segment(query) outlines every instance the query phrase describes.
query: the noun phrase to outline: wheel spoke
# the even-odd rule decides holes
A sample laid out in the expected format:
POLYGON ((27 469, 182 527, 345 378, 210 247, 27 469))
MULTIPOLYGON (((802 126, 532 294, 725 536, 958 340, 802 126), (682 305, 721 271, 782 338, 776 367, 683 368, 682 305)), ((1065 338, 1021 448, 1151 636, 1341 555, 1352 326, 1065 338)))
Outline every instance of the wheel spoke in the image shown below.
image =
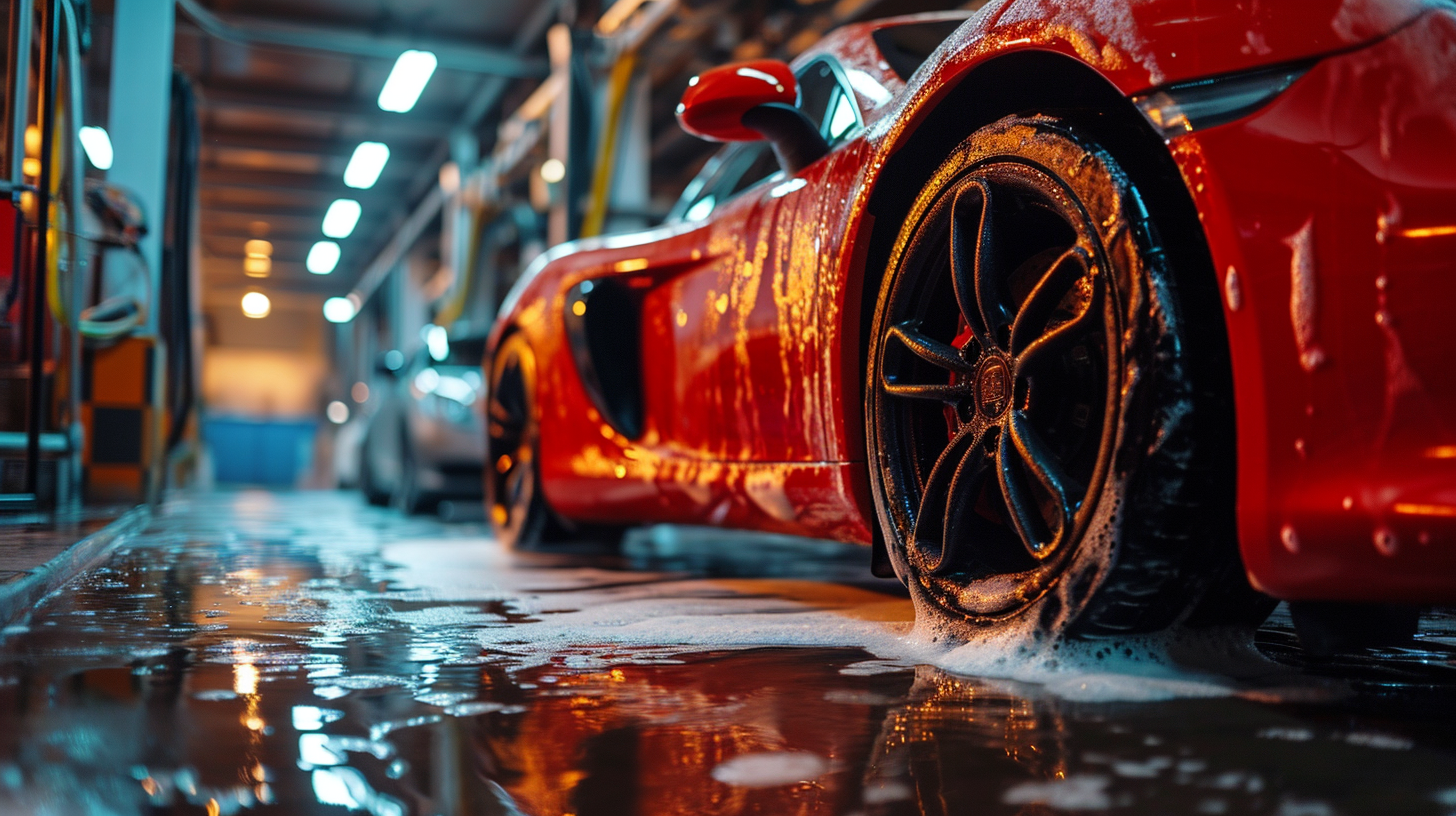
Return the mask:
POLYGON ((1049 265, 1018 310, 1012 324, 1011 341, 1011 352, 1017 353, 1037 337, 1060 303, 1077 280, 1087 273, 1087 265, 1083 251, 1077 247, 1071 247, 1062 253, 1049 265))
POLYGON ((897 397, 917 399, 936 400, 954 405, 971 393, 968 385, 957 383, 935 384, 909 384, 894 382, 886 376, 883 380, 882 386, 886 394, 897 397))
MULTIPOLYGON (((1079 313, 1075 317, 1044 334, 1037 335, 1059 300, 1046 299, 1051 305, 1035 310, 1024 307, 1012 331, 1012 344, 1018 371, 1041 364, 1048 355, 1060 352, 1092 329, 1102 317, 1102 305, 1105 286, 1101 274, 1090 277, 1091 289, 1090 296, 1079 313)), ((1028 301, 1028 307, 1060 267, 1077 266, 1067 262, 1065 254, 1041 282, 1028 301)))
POLYGON ((918 326, 911 322, 890 327, 889 336, 897 339, 914 355, 924 361, 953 373, 972 373, 973 367, 961 357, 957 349, 950 345, 930 338, 921 333, 918 326))
POLYGON ((1024 541, 1034 556, 1041 558, 1054 551, 1071 531, 1077 500, 1073 498, 1079 487, 1064 471, 1060 462, 1033 427, 1024 412, 1015 409, 1010 415, 1009 432, 1003 440, 999 454, 1002 483, 1024 541), (1013 457, 1050 495, 1055 515, 1054 524, 1045 520, 1039 504, 1011 473, 1013 457), (1051 539, 1043 543, 1035 533, 1036 525, 1030 521, 1035 518, 1040 519, 1050 528, 1051 539))
POLYGON ((940 561, 932 570, 941 571, 949 565, 963 565, 966 561, 958 546, 963 542, 985 478, 990 458, 982 448, 984 430, 960 459, 948 487, 942 532, 942 543, 940 561))
POLYGON ((956 477, 960 475, 968 460, 976 455, 988 426, 978 422, 962 426, 936 460, 922 487, 920 503, 910 536, 911 545, 925 560, 927 569, 937 573, 953 561, 945 548, 951 540, 944 522, 948 515, 947 508, 955 497, 956 477), (926 557, 927 551, 935 555, 926 557))
POLYGON ((1011 321, 1001 301, 995 266, 995 248, 992 223, 993 201, 989 185, 978 179, 973 185, 958 192, 952 206, 951 225, 951 262, 953 283, 959 308, 983 349, 1001 345, 997 341, 1001 330, 1011 321), (979 208, 972 212, 979 202, 979 208))

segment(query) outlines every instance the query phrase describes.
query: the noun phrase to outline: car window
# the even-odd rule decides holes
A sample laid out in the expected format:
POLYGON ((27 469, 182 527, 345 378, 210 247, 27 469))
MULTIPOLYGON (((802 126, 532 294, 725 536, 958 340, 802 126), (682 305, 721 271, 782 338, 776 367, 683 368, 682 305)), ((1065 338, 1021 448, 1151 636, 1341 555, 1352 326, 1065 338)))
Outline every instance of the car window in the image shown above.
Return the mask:
POLYGON ((843 141, 861 125, 860 116, 851 90, 841 77, 837 67, 830 57, 825 56, 815 60, 803 68, 798 75, 799 83, 799 106, 810 119, 819 126, 820 132, 831 146, 843 141))
POLYGON ((686 188, 671 217, 677 220, 695 221, 705 218, 721 205, 756 183, 775 174, 780 168, 768 142, 750 142, 730 145, 706 165, 701 173, 686 188))

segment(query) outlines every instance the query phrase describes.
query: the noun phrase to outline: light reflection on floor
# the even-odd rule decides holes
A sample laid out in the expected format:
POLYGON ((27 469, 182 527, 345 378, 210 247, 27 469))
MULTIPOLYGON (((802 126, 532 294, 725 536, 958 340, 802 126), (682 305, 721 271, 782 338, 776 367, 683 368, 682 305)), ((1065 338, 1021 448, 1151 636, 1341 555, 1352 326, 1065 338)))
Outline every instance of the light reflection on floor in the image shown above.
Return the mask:
POLYGON ((1270 652, 1301 667, 1301 677, 1334 676, 1347 694, 1265 704, 1244 697, 1139 704, 1070 702, 1033 685, 964 677, 877 656, 858 647, 906 632, 910 603, 868 575, 863 551, 775 539, 705 540, 689 530, 634 537, 619 557, 585 546, 570 554, 504 553, 472 526, 403 519, 341 495, 236 493, 174 501, 148 535, 43 608, 0 646, 0 814, 246 813, 250 812, 412 814, 1044 813, 1049 810, 1121 808, 1157 813, 1456 813, 1456 708, 1451 619, 1427 626, 1425 649, 1333 666, 1304 663, 1277 622, 1261 636, 1270 652))

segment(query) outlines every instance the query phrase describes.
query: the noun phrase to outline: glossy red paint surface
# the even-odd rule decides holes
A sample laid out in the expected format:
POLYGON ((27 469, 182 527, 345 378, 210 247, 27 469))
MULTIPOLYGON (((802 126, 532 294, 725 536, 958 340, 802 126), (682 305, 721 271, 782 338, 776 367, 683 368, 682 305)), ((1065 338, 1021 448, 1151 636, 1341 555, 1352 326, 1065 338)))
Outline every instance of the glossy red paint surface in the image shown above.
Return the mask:
POLYGON ((679 106, 677 117, 680 125, 689 133, 713 141, 754 141, 762 138, 757 132, 742 125, 741 120, 746 111, 763 104, 776 103, 792 105, 796 102, 797 85, 792 70, 785 64, 776 60, 755 60, 716 67, 692 78, 679 106))
POLYGON ((1240 436, 1241 538, 1245 563, 1257 585, 1280 597, 1449 600, 1456 563, 1456 332, 1450 314, 1456 291, 1456 15, 1437 12, 1368 48, 1322 61, 1271 105, 1245 120, 1177 139, 1174 152, 1202 213, 1223 287, 1236 375, 1240 436))
POLYGON ((1003 55, 1030 48, 1067 55, 1094 69, 1127 97, 1168 83, 1321 56, 1314 68, 1268 107, 1242 120, 1180 137, 1168 146, 1198 207, 1225 299, 1238 411, 1240 545, 1252 577, 1261 588, 1280 596, 1451 601, 1456 595, 1456 382, 1445 359, 1456 346, 1456 325, 1444 317, 1456 289, 1456 231, 1456 170, 1452 164, 1456 44, 1451 15, 1416 2, 1312 1, 1295 13, 1249 2, 1212 11, 1194 0, 1080 3, 1026 0, 989 5, 972 18, 905 84, 888 69, 870 35, 878 23, 841 28, 796 62, 796 67, 825 52, 882 87, 888 96, 855 88, 865 129, 792 179, 755 186, 703 221, 557 247, 532 266, 507 301, 495 333, 525 331, 541 363, 541 472, 546 497, 561 514, 583 520, 713 523, 869 543, 873 523, 862 437, 860 302, 874 295, 881 271, 864 269, 872 229, 867 207, 887 159, 913 142, 916 128, 964 77, 1003 55), (562 331, 567 289, 586 279, 621 275, 641 293, 646 430, 628 440, 602 419, 583 388, 562 331))

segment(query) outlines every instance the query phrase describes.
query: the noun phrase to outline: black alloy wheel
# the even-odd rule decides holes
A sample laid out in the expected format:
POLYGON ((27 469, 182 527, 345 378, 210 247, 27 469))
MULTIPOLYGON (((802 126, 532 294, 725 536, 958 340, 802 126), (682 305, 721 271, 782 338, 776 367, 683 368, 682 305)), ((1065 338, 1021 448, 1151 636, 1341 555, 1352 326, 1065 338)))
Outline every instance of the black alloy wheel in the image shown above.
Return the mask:
MULTIPOLYGON (((1184 306, 1139 195, 1112 157, 1058 119, 1013 116, 982 129, 961 144, 924 187, 898 239, 877 301, 866 394, 872 481, 892 563, 924 612, 989 628, 1026 623, 1033 634, 1107 635, 1159 629, 1183 618, 1209 587, 1199 574, 1238 575, 1240 570, 1209 569, 1213 557, 1194 546, 1179 514, 1197 502, 1212 448, 1232 441, 1211 438, 1188 355, 1184 306)), ((1219 558, 1238 558, 1229 545, 1219 558)))
POLYGON ((487 458, 485 470, 485 490, 489 522, 498 540, 507 546, 528 547, 540 542, 549 520, 549 510, 541 493, 537 463, 538 427, 535 412, 536 360, 523 334, 513 333, 502 341, 491 362, 487 415, 487 458))

